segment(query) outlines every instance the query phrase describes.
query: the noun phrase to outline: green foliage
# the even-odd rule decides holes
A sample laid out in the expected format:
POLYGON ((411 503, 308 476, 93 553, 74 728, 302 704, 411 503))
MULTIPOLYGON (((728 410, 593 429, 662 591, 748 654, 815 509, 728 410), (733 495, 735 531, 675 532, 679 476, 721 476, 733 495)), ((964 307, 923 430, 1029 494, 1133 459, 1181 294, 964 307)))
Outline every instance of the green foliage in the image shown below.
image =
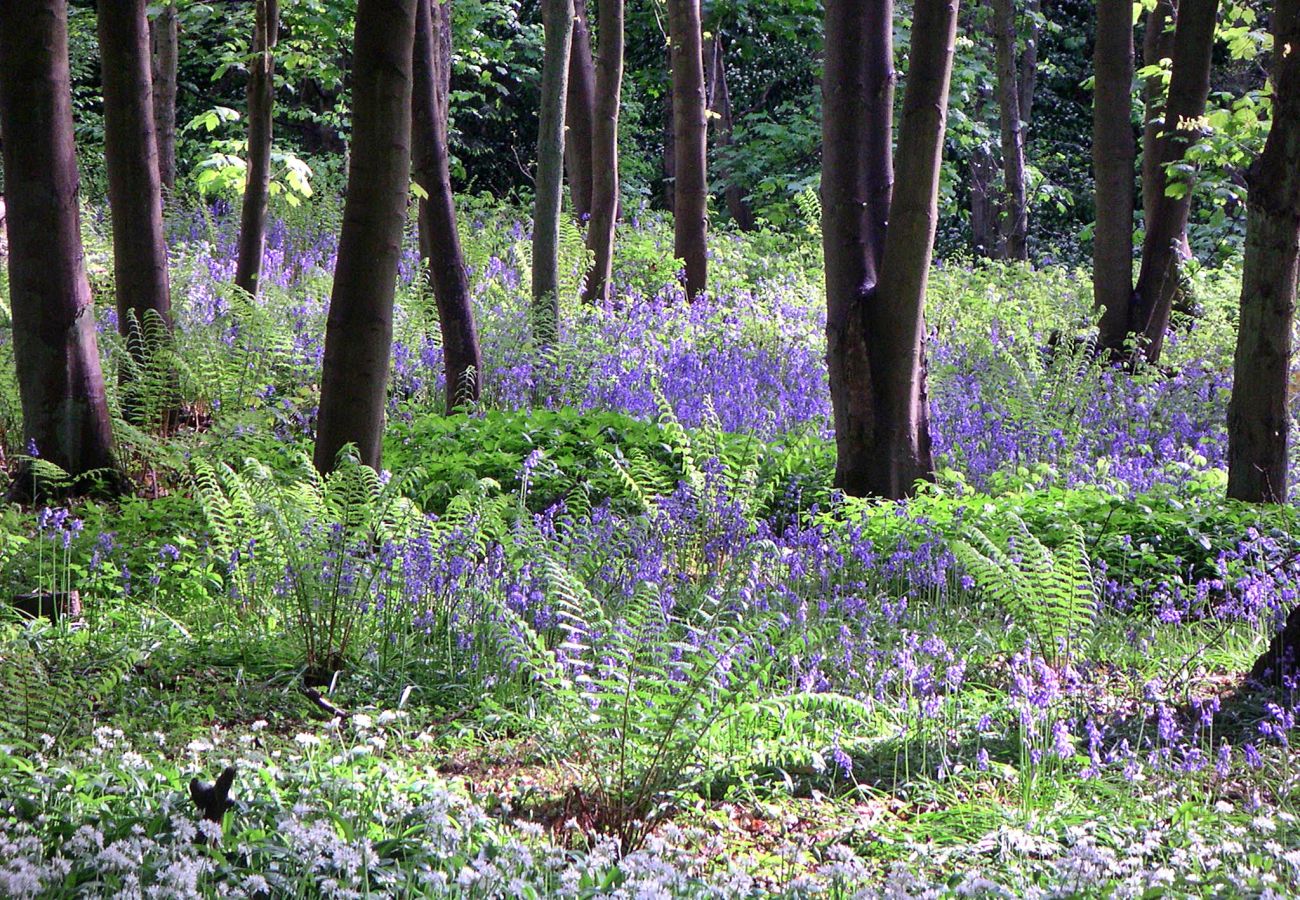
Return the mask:
POLYGON ((724 716, 762 696, 781 655, 754 649, 782 643, 780 618, 747 602, 740 591, 750 559, 738 559, 716 580, 720 590, 702 591, 694 604, 667 608, 654 585, 645 582, 628 601, 616 602, 597 598, 573 572, 548 553, 539 534, 529 539, 545 573, 548 597, 558 613, 562 638, 554 647, 524 619, 503 604, 495 609, 501 642, 510 661, 544 688, 557 756, 580 765, 600 810, 599 825, 619 837, 624 852, 638 848, 676 797, 708 776, 701 768, 701 744, 724 716))
POLYGON ((61 630, 37 622, 22 628, 0 622, 0 707, 6 712, 0 718, 0 744, 6 743, 22 752, 48 751, 64 734, 77 732, 92 717, 94 704, 111 694, 146 653, 144 648, 120 647, 107 654, 99 654, 83 635, 60 641, 61 630))
POLYGON ((1010 613, 1017 627, 1031 635, 1040 654, 1057 664, 1069 663, 1079 638, 1090 625, 1095 614, 1098 597, 1082 529, 1075 524, 1056 548, 1050 549, 1031 532, 1023 520, 1012 517, 1005 540, 998 541, 975 525, 968 524, 963 532, 968 538, 953 541, 952 548, 958 560, 973 578, 977 589, 1010 613))
POLYGON ((470 416, 423 415, 408 422, 393 422, 387 432, 384 459, 394 471, 409 472, 410 496, 429 512, 441 513, 455 495, 488 478, 508 494, 519 491, 525 460, 537 449, 544 453, 528 474, 527 508, 539 512, 562 500, 572 501, 580 495, 589 506, 608 500, 625 509, 645 508, 653 497, 671 492, 680 479, 696 490, 706 488, 705 465, 716 459, 721 464, 721 478, 707 484, 710 491, 726 491, 756 517, 775 512, 793 512, 797 505, 828 499, 834 451, 826 441, 809 433, 791 435, 769 444, 714 428, 688 433, 665 406, 655 423, 608 411, 583 411, 568 407, 522 411, 490 410, 470 416))
POLYGON ((329 475, 319 476, 304 453, 298 459, 298 469, 289 480, 252 458, 238 472, 227 465, 195 460, 193 482, 221 561, 226 564, 227 586, 240 619, 272 629, 283 624, 300 645, 309 679, 325 678, 346 665, 353 635, 385 569, 376 557, 383 545, 411 528, 422 515, 401 493, 402 482, 382 483, 377 473, 345 452, 329 475))

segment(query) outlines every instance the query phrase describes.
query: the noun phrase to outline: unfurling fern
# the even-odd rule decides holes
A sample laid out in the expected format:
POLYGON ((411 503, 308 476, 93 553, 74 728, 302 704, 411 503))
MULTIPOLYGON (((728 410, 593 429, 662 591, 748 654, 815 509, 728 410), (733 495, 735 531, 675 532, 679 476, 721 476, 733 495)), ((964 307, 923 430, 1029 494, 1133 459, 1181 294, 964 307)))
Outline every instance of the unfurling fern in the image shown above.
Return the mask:
POLYGON ((1075 639, 1091 625, 1096 610, 1097 590, 1087 552, 1084 533, 1077 524, 1071 524, 1065 539, 1054 551, 1043 544, 1019 517, 1012 516, 1009 538, 1001 544, 977 527, 967 526, 968 539, 953 541, 953 553, 972 578, 980 592, 1006 609, 1017 626, 1031 635, 1041 656, 1056 664, 1068 662, 1075 639))

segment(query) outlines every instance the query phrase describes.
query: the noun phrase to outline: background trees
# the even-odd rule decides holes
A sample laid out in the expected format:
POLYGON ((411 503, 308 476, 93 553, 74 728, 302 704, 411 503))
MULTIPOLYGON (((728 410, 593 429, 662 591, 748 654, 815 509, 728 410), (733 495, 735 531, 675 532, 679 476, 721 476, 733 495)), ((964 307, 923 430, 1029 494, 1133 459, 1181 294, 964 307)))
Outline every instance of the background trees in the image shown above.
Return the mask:
POLYGON ((114 265, 119 331, 131 341, 134 353, 141 353, 139 328, 145 327, 147 315, 155 316, 165 325, 170 326, 170 295, 166 249, 163 238, 161 183, 155 127, 150 42, 145 0, 125 0, 119 3, 102 3, 98 13, 98 31, 103 74, 105 158, 113 223, 114 265))
POLYGON ((363 463, 377 469, 380 464, 392 335, 393 303, 410 180, 410 143, 416 0, 359 0, 354 46, 353 119, 348 185, 326 333, 314 462, 319 471, 332 471, 340 450, 353 443, 363 463))
POLYGON ((1285 503, 1288 498, 1288 454, 1291 426, 1291 368, 1297 278, 1300 274, 1300 1, 1277 0, 1271 25, 1274 36, 1272 126, 1263 152, 1249 171, 1248 217, 1242 285, 1241 315, 1234 361, 1234 386, 1229 412, 1229 496, 1254 502, 1285 503))
POLYGON ((542 13, 546 37, 539 115, 536 190, 534 209, 532 287, 535 309, 534 332, 543 343, 550 343, 558 329, 559 311, 559 236, 562 201, 566 95, 574 21, 573 0, 542 0, 542 13))
POLYGON ((684 263, 686 295, 693 299, 706 288, 708 267, 707 252, 707 106, 704 83, 702 22, 699 0, 669 0, 668 11, 672 67, 672 107, 674 150, 673 212, 674 216, 674 253, 684 263))
POLYGON ((923 0, 915 5, 909 71, 898 138, 898 184, 893 184, 894 159, 891 144, 893 62, 892 17, 884 10, 841 0, 830 0, 827 4, 823 187, 823 225, 827 291, 827 352, 837 445, 836 486, 851 495, 873 494, 895 498, 909 495, 916 481, 932 474, 924 345, 924 300, 937 217, 936 204, 957 18, 956 0, 923 0))
POLYGON ((236 267, 235 284, 247 293, 255 295, 258 290, 264 252, 268 194, 270 188, 274 95, 275 53, 280 27, 279 0, 256 0, 254 27, 247 94, 248 133, 247 175, 243 198, 238 256, 236 267))
POLYGON ((596 80, 595 121, 592 146, 592 199, 588 243, 594 257, 585 292, 586 299, 593 302, 607 302, 611 297, 615 228, 620 199, 619 158, 618 138, 624 59, 624 0, 599 0, 598 7, 601 32, 596 80))
POLYGON ((1134 46, 1131 4, 1126 0, 1099 0, 1097 7, 1097 37, 1095 47, 1095 92, 1093 122, 1093 170, 1095 182, 1096 226, 1094 236, 1093 272, 1094 302, 1103 311, 1100 327, 1103 346, 1119 347, 1126 337, 1132 295, 1135 143, 1131 121, 1131 96, 1134 46))
MULTIPOLYGON (((78 196, 79 184, 74 146, 67 48, 66 4, 61 0, 0 4, 0 113, 9 252, 9 288, 15 359, 22 406, 23 438, 28 450, 76 475, 115 466, 112 433, 94 327, 94 318, 81 241, 78 196)), ((27 479, 17 478, 13 487, 20 491, 32 487, 27 479)))
POLYGON ((414 47, 412 133, 412 157, 415 180, 426 195, 419 200, 418 227, 420 253, 437 307, 445 362, 447 412, 461 404, 478 400, 481 392, 482 362, 468 279, 456 219, 456 208, 451 182, 447 130, 449 81, 451 60, 450 1, 418 0, 414 47))

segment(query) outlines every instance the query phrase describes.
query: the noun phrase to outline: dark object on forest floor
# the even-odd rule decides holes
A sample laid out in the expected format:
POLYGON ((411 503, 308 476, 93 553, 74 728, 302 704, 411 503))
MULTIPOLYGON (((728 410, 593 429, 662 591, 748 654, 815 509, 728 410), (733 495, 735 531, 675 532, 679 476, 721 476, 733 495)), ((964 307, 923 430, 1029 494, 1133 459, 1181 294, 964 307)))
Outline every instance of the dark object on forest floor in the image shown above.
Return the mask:
POLYGON ((77 624, 81 619, 82 607, 78 590, 56 592, 33 592, 14 595, 10 605, 26 618, 48 618, 52 624, 64 619, 77 624))
POLYGON ((304 695, 314 703, 319 708, 334 718, 345 719, 351 716, 350 712, 336 705, 329 700, 319 691, 312 687, 308 687, 303 690, 304 695))
POLYGON ((224 814, 232 805, 229 795, 236 772, 234 766, 228 766, 223 770, 214 783, 210 785, 195 778, 191 779, 189 786, 190 796, 205 820, 220 824, 224 814))

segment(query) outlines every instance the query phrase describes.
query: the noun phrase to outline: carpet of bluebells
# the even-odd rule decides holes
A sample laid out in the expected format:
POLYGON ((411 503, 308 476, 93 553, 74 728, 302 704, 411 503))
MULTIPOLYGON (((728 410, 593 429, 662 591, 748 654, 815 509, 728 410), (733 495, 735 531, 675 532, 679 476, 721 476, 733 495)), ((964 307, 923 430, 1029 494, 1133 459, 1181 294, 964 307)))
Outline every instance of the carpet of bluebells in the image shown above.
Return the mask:
MULTIPOLYGON (((265 295, 254 303, 233 293, 234 225, 220 210, 172 217, 175 356, 188 412, 178 435, 120 424, 119 441, 141 497, 5 513, 0 525, 0 585, 9 593, 79 590, 82 622, 0 624, 0 896, 928 897, 959 896, 1289 896, 1300 890, 1300 781, 1288 747, 1300 701, 1293 683, 1248 684, 1244 675, 1299 597, 1300 551, 1290 509, 1253 509, 1222 501, 1236 274, 1198 272, 1192 285, 1199 316, 1179 323, 1161 368, 1109 369, 1088 352, 1091 292, 1086 272, 941 262, 930 281, 928 373, 938 477, 907 504, 850 500, 834 495, 817 235, 715 236, 711 296, 687 305, 676 282, 669 230, 651 217, 625 228, 611 307, 565 302, 558 344, 539 352, 528 334, 528 229, 504 208, 480 204, 465 213, 466 248, 484 352, 483 399, 446 432, 438 326, 412 251, 402 264, 385 457, 394 468, 370 479, 354 465, 324 483, 308 467, 337 225, 324 215, 279 222, 269 238, 265 295), (199 819, 186 791, 192 775, 209 781, 227 764, 237 768, 233 808, 219 825, 199 819), (442 464, 420 440, 432 427, 465 458, 457 485, 426 491, 442 464), (587 457, 532 423, 601 421, 587 457), (301 691, 303 672, 319 674, 324 705, 301 691)), ((112 294, 103 222, 87 238, 96 292, 112 294)), ((100 334, 108 372, 123 355, 106 301, 100 334)), ((564 240, 571 297, 584 259, 576 231, 564 240)), ((0 384, 0 426, 16 434, 17 392, 0 384)))

